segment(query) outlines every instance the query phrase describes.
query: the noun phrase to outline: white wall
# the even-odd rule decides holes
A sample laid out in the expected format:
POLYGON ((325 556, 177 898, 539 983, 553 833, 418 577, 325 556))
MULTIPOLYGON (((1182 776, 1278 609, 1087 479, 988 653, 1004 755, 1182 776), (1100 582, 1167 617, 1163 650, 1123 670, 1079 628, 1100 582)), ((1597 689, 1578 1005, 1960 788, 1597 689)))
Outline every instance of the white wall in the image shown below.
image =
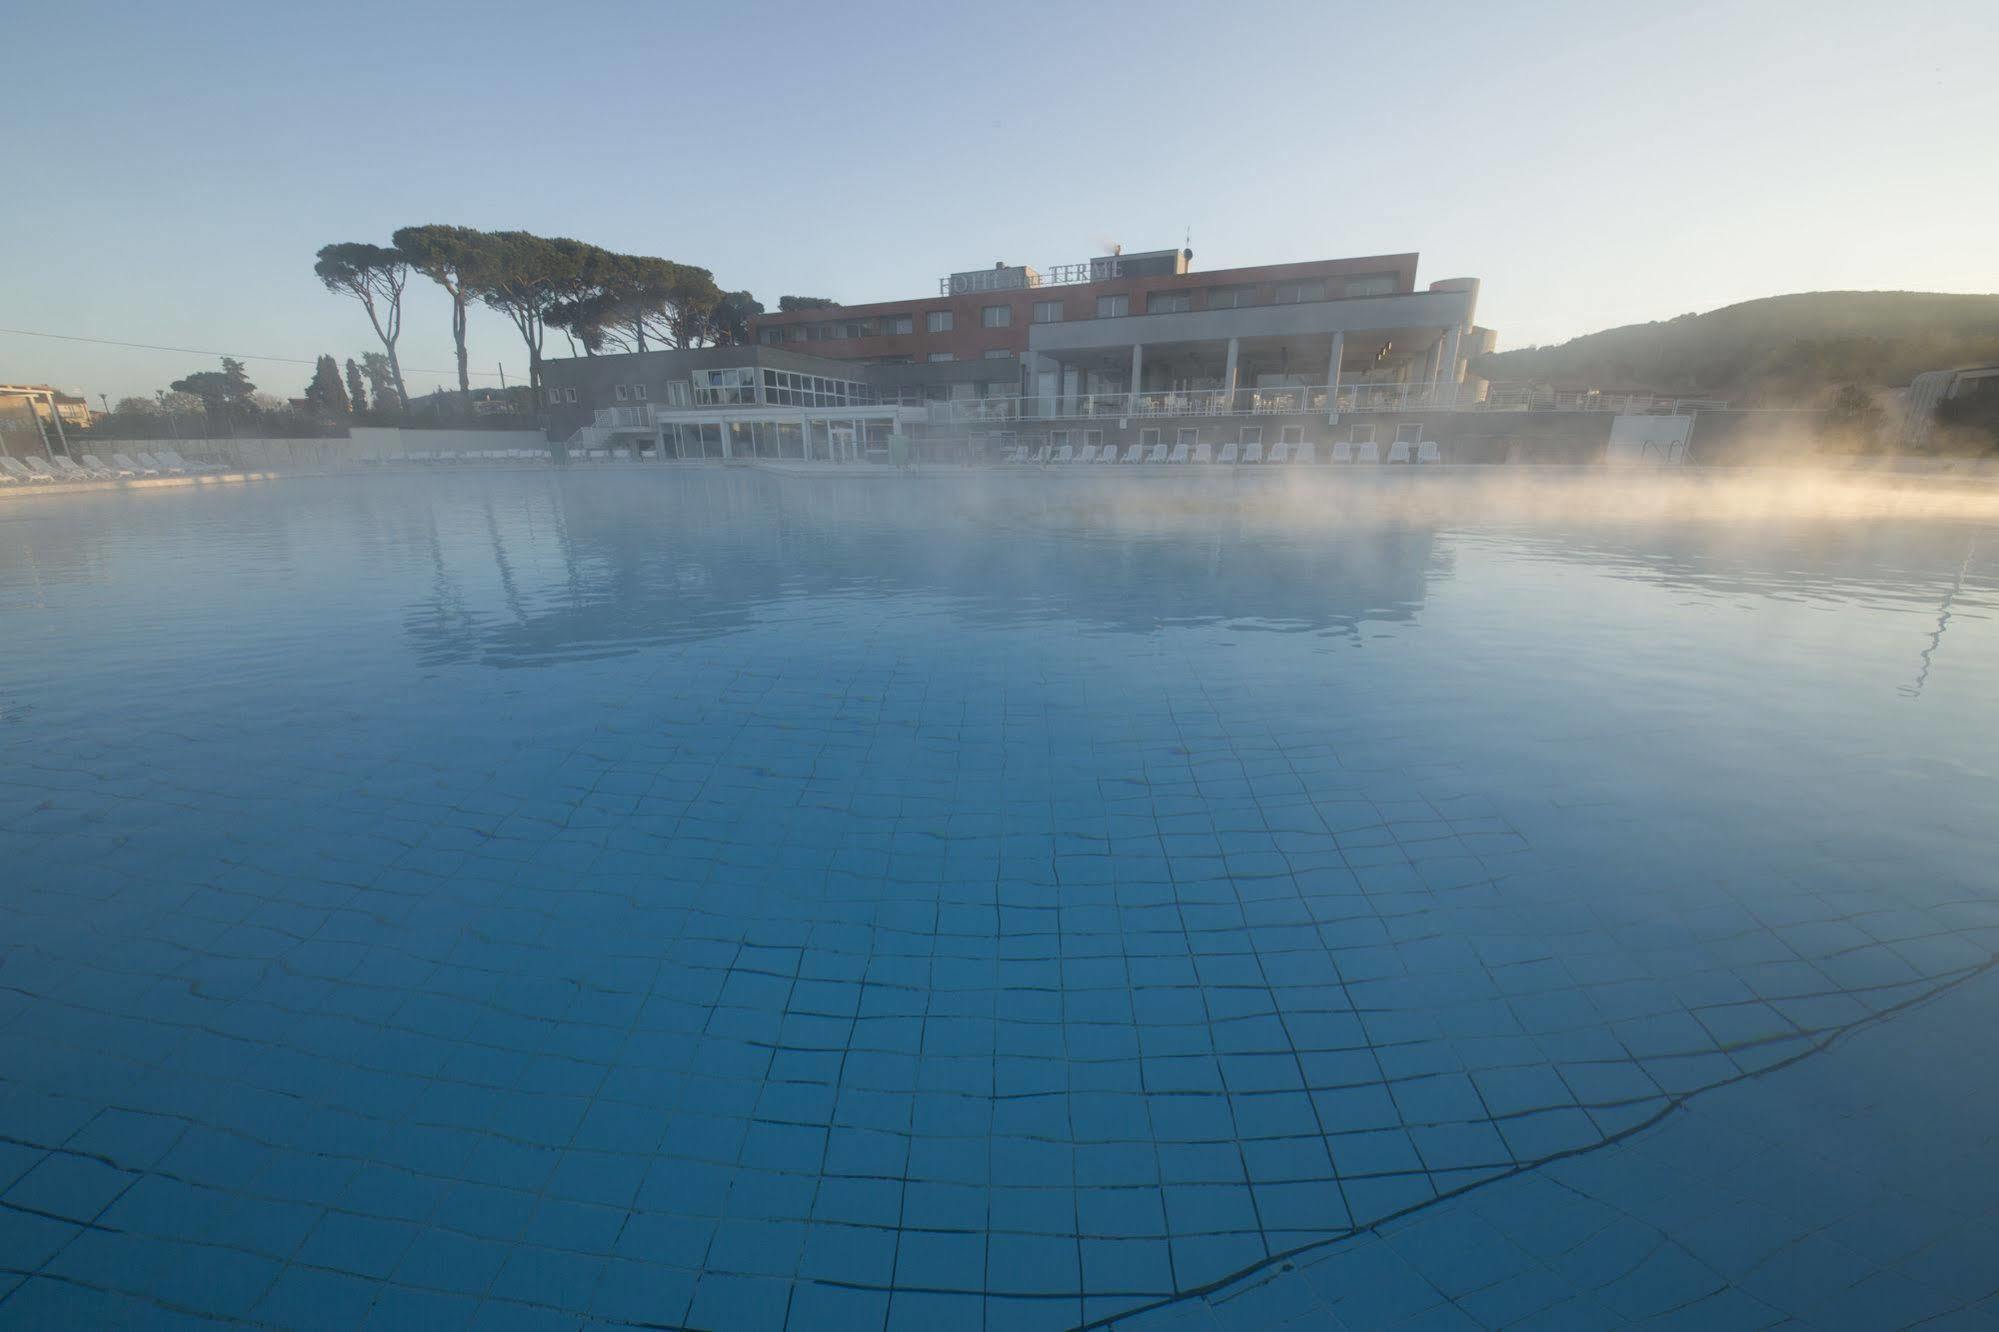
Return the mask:
POLYGON ((1684 462, 1695 417, 1691 415, 1620 414, 1613 419, 1604 461, 1613 464, 1651 464, 1684 462))
POLYGON ((71 441, 75 453, 95 452, 107 459, 112 452, 151 452, 162 447, 173 449, 191 460, 216 462, 247 470, 353 465, 389 454, 423 451, 464 451, 548 447, 541 431, 517 431, 356 427, 346 437, 293 439, 269 438, 183 439, 71 441))

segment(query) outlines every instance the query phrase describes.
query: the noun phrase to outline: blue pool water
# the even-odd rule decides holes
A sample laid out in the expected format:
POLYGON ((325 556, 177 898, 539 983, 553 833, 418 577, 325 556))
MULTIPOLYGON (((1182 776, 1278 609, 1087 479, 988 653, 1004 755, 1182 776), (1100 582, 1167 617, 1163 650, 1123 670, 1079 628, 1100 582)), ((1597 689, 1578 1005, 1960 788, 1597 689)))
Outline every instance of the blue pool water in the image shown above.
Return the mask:
POLYGON ((1116 478, 821 478, 667 469, 293 479, 266 487, 14 500, 0 514, 0 1326, 912 1328, 1546 1326, 1999 1326, 1999 1143, 1990 1126, 1998 948, 1999 504, 1802 500, 1794 490, 1563 481, 1497 495, 1450 476, 1239 485, 1116 478))

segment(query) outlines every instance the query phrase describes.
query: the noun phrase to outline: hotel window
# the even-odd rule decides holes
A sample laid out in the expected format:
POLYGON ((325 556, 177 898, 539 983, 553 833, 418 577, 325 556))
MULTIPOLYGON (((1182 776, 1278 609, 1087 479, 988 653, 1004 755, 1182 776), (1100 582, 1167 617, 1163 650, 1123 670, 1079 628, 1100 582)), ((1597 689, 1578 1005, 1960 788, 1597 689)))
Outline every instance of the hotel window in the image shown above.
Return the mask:
POLYGON ((1348 278, 1345 283, 1345 295, 1351 297, 1376 296, 1393 294, 1396 289, 1396 279, 1394 274, 1368 274, 1348 278))
POLYGON ((1085 447, 1101 447, 1103 433, 1101 429, 1084 430, 1083 436, 1085 447))
POLYGON ((759 342, 768 345, 782 344, 786 335, 786 329, 773 327, 759 330, 759 342))
POLYGON ((1192 311, 1192 293, 1187 291, 1163 291, 1151 293, 1147 299, 1147 313, 1183 313, 1192 311))
POLYGON ((913 333, 913 316, 907 313, 883 317, 884 332, 895 335, 913 333))
POLYGON ((1179 428, 1176 433, 1176 444, 1180 446, 1192 447, 1197 443, 1198 435, 1197 428, 1179 428))
POLYGON ((927 355, 927 362, 934 363, 949 362, 955 359, 953 354, 949 352, 932 352, 927 355))
POLYGON ((1062 322, 1064 317, 1063 303, 1060 299, 1035 302, 1032 309, 1032 322, 1039 324, 1062 322))
POLYGON ((1251 286, 1229 286, 1208 289, 1207 304, 1209 309, 1243 308, 1254 304, 1255 287, 1251 286))
POLYGON ((1239 443, 1244 446, 1253 445, 1260 445, 1262 441, 1262 432, 1261 427, 1250 427, 1246 426, 1239 429, 1239 443))
POLYGON ((634 399, 640 401, 646 400, 648 395, 647 388, 644 384, 636 384, 632 386, 632 391, 634 399))
POLYGON ((861 382, 813 376, 767 368, 762 371, 765 402, 771 404, 814 407, 833 407, 874 403, 874 392, 861 382))
POLYGON ((1096 317, 1101 318, 1123 317, 1129 315, 1129 296, 1124 294, 1098 296, 1096 303, 1096 317))
POLYGON ((1325 284, 1321 281, 1279 283, 1275 290, 1275 299, 1278 304, 1312 302, 1326 300, 1325 284))
POLYGON ((1417 443, 1422 439, 1423 423, 1400 423, 1397 425, 1395 443, 1417 443))
POLYGON ((722 369, 694 371, 693 378, 696 405, 727 405, 752 403, 756 401, 757 370, 753 367, 734 367, 722 369))
POLYGON ((1368 444, 1375 442, 1375 426, 1371 424, 1355 424, 1350 426, 1349 441, 1355 444, 1368 444))
POLYGON ((1159 428, 1142 428, 1140 432, 1140 445, 1149 448, 1161 442, 1161 432, 1159 428))
POLYGON ((991 348, 982 353, 985 359, 1005 359, 1016 355, 1012 350, 1004 348, 991 348))
POLYGON ((948 311, 932 311, 926 313, 926 332, 933 333, 948 332, 953 330, 953 312, 948 311))
POLYGON ((1011 326, 1011 307, 1007 305, 989 305, 982 308, 982 325, 989 328, 1006 327, 1011 326))
POLYGON ((562 402, 561 391, 557 388, 551 387, 547 389, 547 396, 549 404, 554 405, 558 405, 562 402))
POLYGON ((576 390, 572 387, 563 389, 565 403, 575 403, 577 400, 576 390))
POLYGON ((1069 447, 1070 439, 1069 432, 1065 430, 1051 431, 1051 442, 1056 448, 1069 447))
POLYGON ((665 387, 665 400, 668 406, 683 408, 690 404, 690 386, 686 381, 668 381, 665 387))
POLYGON ((627 386, 623 384, 619 384, 615 386, 615 396, 618 401, 626 401, 629 396, 629 390, 627 386))
POLYGON ((1280 442, 1288 444, 1302 444, 1304 436, 1304 428, 1300 426, 1282 426, 1280 430, 1280 442))

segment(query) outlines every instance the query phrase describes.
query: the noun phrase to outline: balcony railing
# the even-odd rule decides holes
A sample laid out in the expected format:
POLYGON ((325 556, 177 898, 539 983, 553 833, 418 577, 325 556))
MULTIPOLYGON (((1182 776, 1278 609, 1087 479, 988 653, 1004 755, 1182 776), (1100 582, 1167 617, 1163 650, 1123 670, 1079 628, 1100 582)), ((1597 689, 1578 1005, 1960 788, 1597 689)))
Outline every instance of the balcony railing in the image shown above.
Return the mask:
POLYGON ((927 404, 932 423, 959 425, 1030 420, 1318 414, 1426 410, 1604 411, 1621 413, 1684 414, 1699 409, 1719 409, 1727 404, 1712 400, 1666 399, 1650 395, 1555 391, 1523 386, 1490 386, 1449 383, 1354 383, 1337 386, 1303 386, 1205 390, 991 397, 980 399, 959 399, 927 404))
POLYGON ((1395 410, 1420 407, 1455 410, 1461 399, 1470 406, 1471 388, 1455 384, 1353 384, 1333 389, 1327 386, 1298 386, 1208 390, 1052 395, 953 400, 929 405, 932 422, 959 424, 1044 419, 1219 416, 1329 413, 1333 411, 1395 410))
MULTIPOLYGON (((1299 386, 1206 390, 987 397, 924 404, 933 425, 973 425, 1031 420, 1284 415, 1435 410, 1602 412, 1680 415, 1727 406, 1717 400, 1663 398, 1647 394, 1613 394, 1500 384, 1352 383, 1338 386, 1299 386)), ((601 430, 652 430, 659 421, 676 419, 704 407, 673 407, 644 403, 595 409, 594 424, 601 430)), ((895 403, 806 409, 810 411, 879 413, 895 403)), ((767 409, 781 415, 797 408, 771 403, 767 409)))
POLYGON ((657 419, 654 413, 654 403, 596 408, 594 414, 594 425, 601 429, 653 429, 657 419))

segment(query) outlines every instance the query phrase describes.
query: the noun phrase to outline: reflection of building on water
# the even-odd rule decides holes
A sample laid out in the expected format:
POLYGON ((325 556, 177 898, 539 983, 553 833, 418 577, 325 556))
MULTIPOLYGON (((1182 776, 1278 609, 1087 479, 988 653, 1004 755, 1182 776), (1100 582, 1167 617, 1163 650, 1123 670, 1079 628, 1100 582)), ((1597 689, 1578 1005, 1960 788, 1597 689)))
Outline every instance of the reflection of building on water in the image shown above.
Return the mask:
POLYGON ((405 627, 430 661, 477 660, 513 665, 600 655, 747 629, 780 602, 832 602, 851 595, 924 597, 973 625, 1060 621, 1128 632, 1217 623, 1310 632, 1353 632, 1364 623, 1414 620, 1432 578, 1450 572, 1433 529, 1419 525, 1367 527, 1311 536, 1262 528, 1226 501, 1151 512, 1042 491, 1000 494, 974 484, 823 486, 744 471, 690 473, 673 487, 503 485, 414 489, 408 496, 433 510, 419 543, 435 570, 433 594, 409 608, 405 627))

